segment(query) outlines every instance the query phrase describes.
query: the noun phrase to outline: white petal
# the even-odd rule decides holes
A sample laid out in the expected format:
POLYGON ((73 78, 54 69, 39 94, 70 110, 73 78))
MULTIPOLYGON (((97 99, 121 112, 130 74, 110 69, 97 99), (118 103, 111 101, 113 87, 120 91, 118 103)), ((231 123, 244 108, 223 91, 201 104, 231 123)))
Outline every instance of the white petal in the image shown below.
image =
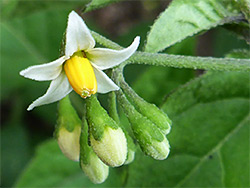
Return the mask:
POLYGON ((129 58, 137 49, 139 44, 140 38, 141 37, 136 37, 133 42, 130 46, 122 50, 115 50, 103 48, 97 48, 86 50, 87 56, 93 64, 100 69, 103 70, 114 67, 114 66, 118 65, 129 58))
POLYGON ((105 73, 97 68, 93 67, 94 68, 94 72, 97 80, 97 92, 100 93, 106 93, 112 91, 119 90, 119 88, 105 73))
POLYGON ((65 55, 68 57, 72 56, 75 52, 92 48, 95 46, 95 41, 90 33, 90 32, 88 28, 82 19, 76 12, 72 11, 69 15, 68 19, 68 23, 66 33, 66 38, 65 55))
POLYGON ((46 104, 52 103, 60 100, 70 93, 72 90, 72 88, 68 81, 66 74, 63 71, 56 79, 52 81, 46 93, 41 97, 40 97, 36 100, 29 106, 27 110, 29 111, 33 109, 35 107, 40 106, 46 104))
POLYGON ((26 69, 21 71, 20 74, 21 75, 27 78, 28 78, 39 81, 43 81, 52 80, 58 77, 62 70, 62 65, 65 61, 66 60, 65 56, 62 57, 52 62, 45 64, 37 65, 29 67, 26 69))

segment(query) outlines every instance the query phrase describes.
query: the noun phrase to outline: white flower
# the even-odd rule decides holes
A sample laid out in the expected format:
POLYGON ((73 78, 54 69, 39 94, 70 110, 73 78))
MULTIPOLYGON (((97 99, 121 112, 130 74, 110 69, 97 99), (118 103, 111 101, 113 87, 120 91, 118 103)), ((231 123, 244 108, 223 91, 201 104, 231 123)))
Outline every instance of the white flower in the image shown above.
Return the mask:
POLYGON ((46 93, 31 104, 27 110, 32 110, 34 107, 55 102, 60 100, 70 93, 73 89, 84 98, 96 93, 106 93, 113 90, 117 90, 120 88, 102 71, 118 65, 130 57, 135 52, 138 47, 140 38, 136 37, 133 42, 129 47, 122 50, 115 50, 103 48, 94 48, 95 42, 89 30, 80 16, 73 11, 69 14, 66 35, 65 55, 54 61, 46 64, 32 66, 20 72, 20 75, 24 76, 24 77, 39 81, 46 81, 50 80, 52 81, 46 93))

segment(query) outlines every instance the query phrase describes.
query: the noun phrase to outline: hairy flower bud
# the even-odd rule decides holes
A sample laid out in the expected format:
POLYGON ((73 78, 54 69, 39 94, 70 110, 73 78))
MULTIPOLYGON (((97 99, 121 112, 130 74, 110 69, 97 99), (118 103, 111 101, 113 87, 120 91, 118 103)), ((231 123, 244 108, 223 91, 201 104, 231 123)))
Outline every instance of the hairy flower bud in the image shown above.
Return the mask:
POLYGON ((78 116, 71 104, 69 98, 70 97, 66 97, 59 102, 58 111, 58 117, 57 124, 55 132, 55 136, 58 142, 58 144, 62 152, 65 156, 71 160, 75 161, 79 161, 80 148, 79 139, 80 141, 81 125, 81 121, 78 116))
POLYGON ((88 145, 88 127, 87 122, 84 118, 83 121, 83 123, 81 135, 80 140, 81 149, 80 152, 80 164, 81 168, 83 171, 93 183, 98 184, 102 183, 107 179, 109 172, 109 167, 101 161, 98 157, 94 152, 92 148, 88 145))
POLYGON ((146 154, 154 158, 154 159, 161 160, 166 159, 170 151, 170 147, 166 138, 164 135, 153 122, 148 119, 141 114, 137 111, 135 109, 129 102, 121 91, 118 91, 118 98, 120 101, 124 111, 130 122, 132 126, 132 129, 137 140, 141 148, 144 152, 146 154))
POLYGON ((125 136, 121 128, 115 129, 112 128, 107 126, 104 130, 103 136, 100 141, 96 140, 93 136, 90 137, 91 145, 93 149, 95 152, 103 162, 113 167, 120 166, 125 162, 127 154, 127 144, 125 136))
POLYGON ((163 134, 167 134, 170 132, 171 128, 172 121, 169 118, 166 113, 165 113, 155 105, 147 102, 136 94, 136 92, 131 88, 128 85, 124 80, 121 84, 122 87, 126 93, 132 101, 136 108, 136 110, 153 122, 163 133, 163 134))
POLYGON ((126 138, 121 128, 117 124, 107 113, 101 106, 99 102, 95 96, 91 96, 91 97, 87 99, 87 117, 88 123, 90 127, 90 137, 91 145, 94 151, 101 160, 106 164, 113 167, 120 166, 125 162, 127 154, 127 143, 126 138))
POLYGON ((82 169, 84 172, 93 183, 98 184, 103 183, 107 178, 109 174, 109 167, 101 161, 93 151, 89 153, 89 160, 88 164, 85 164, 81 161, 80 165, 82 169))
POLYGON ((72 132, 71 132, 64 128, 61 128, 58 133, 58 137, 57 138, 58 144, 62 152, 65 156, 71 160, 75 161, 79 161, 79 147, 80 149, 79 141, 81 129, 80 126, 76 126, 72 132))
POLYGON ((164 137, 163 141, 160 142, 155 140, 152 140, 152 143, 146 146, 145 149, 146 153, 155 159, 160 160, 164 160, 169 155, 170 149, 169 143, 165 136, 164 137))

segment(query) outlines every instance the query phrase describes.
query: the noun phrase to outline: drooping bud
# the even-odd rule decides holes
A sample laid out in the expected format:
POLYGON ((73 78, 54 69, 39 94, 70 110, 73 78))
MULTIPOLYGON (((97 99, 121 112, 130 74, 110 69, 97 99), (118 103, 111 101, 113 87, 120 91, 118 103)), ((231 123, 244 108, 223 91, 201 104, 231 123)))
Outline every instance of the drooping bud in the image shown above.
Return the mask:
POLYGON ((59 102, 58 111, 58 118, 55 132, 55 136, 58 142, 58 144, 62 152, 65 156, 71 160, 75 161, 79 161, 80 147, 79 140, 80 142, 81 125, 81 121, 78 116, 75 110, 72 106, 70 102, 70 100, 68 96, 67 96, 59 102))
POLYGON ((117 110, 116 101, 116 96, 114 91, 113 91, 109 93, 109 109, 108 109, 110 117, 114 119, 117 124, 119 124, 121 128, 122 128, 126 138, 127 142, 127 148, 128 150, 126 160, 124 164, 128 164, 132 162, 134 160, 136 148, 132 138, 130 137, 128 133, 124 127, 120 122, 119 117, 117 110))
POLYGON ((113 167, 120 166, 125 162, 127 153, 127 142, 124 134, 122 130, 117 124, 107 113, 101 106, 99 102, 95 96, 91 96, 91 97, 87 99, 87 117, 88 123, 90 127, 90 139, 91 145, 94 151, 101 160, 106 164, 113 167))
POLYGON ((83 98, 84 98, 88 97, 97 92, 97 83, 93 68, 91 64, 87 58, 86 57, 85 53, 81 51, 77 51, 79 52, 74 53, 72 57, 66 61, 64 65, 64 69, 70 84, 76 93, 77 93, 83 98))
POLYGON ((101 161, 98 157, 94 152, 92 148, 88 145, 88 127, 87 122, 85 118, 83 118, 83 123, 81 135, 80 140, 80 147, 81 145, 80 154, 80 164, 81 168, 83 171, 93 183, 98 184, 102 183, 107 179, 109 172, 109 167, 101 161))
POLYGON ((136 138, 141 148, 144 152, 146 154, 154 158, 154 159, 161 160, 166 159, 170 151, 170 147, 166 138, 164 135, 153 122, 148 119, 138 112, 129 102, 121 90, 117 91, 118 95, 118 98, 122 107, 132 126, 133 131, 136 138))
POLYGON ((138 111, 139 112, 153 122, 165 135, 169 133, 171 129, 171 126, 172 122, 169 118, 166 113, 165 113, 155 105, 147 102, 136 94, 136 93, 133 89, 129 87, 125 81, 123 81, 120 83, 125 92, 129 97, 132 101, 138 111))

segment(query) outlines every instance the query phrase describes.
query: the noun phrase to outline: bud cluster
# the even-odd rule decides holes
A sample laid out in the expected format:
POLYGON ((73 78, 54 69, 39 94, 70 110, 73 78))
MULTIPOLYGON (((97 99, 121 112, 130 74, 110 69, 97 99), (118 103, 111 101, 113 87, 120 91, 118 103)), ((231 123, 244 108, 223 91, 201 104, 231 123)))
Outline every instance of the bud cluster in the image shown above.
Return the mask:
POLYGON ((105 181, 108 176, 109 171, 109 167, 117 167, 127 163, 127 158, 128 150, 127 137, 120 126, 108 114, 105 109, 104 110, 95 96, 90 96, 86 101, 86 112, 81 121, 75 110, 72 106, 68 97, 66 97, 60 101, 58 108, 58 119, 55 134, 59 146, 63 154, 71 160, 75 161, 79 161, 81 168, 93 183, 101 183, 105 181))
POLYGON ((124 80, 122 74, 116 81, 118 85, 122 88, 116 92, 119 102, 131 125, 134 135, 142 150, 145 154, 150 156, 158 160, 163 160, 167 158, 169 154, 170 150, 170 146, 166 136, 170 131, 172 122, 167 115, 161 110, 153 104, 147 102, 136 94, 133 89, 129 87, 127 83, 124 80))
POLYGON ((71 104, 68 96, 60 101, 58 108, 58 120, 55 133, 59 146, 65 156, 74 161, 79 161, 81 168, 93 183, 102 183, 107 179, 109 172, 109 167, 117 167, 131 163, 135 157, 136 147, 134 143, 134 137, 137 142, 144 153, 158 160, 163 160, 167 158, 170 151, 170 147, 166 135, 170 132, 171 126, 171 121, 166 114, 153 104, 149 104, 137 95, 127 84, 123 79, 118 82, 122 89, 109 93, 109 107, 108 112, 101 106, 96 96, 93 95, 85 100, 85 109, 82 121, 71 104), (116 96, 118 99, 119 103, 128 119, 131 125, 133 134, 133 139, 129 134, 122 123, 120 121, 116 105, 116 96))

